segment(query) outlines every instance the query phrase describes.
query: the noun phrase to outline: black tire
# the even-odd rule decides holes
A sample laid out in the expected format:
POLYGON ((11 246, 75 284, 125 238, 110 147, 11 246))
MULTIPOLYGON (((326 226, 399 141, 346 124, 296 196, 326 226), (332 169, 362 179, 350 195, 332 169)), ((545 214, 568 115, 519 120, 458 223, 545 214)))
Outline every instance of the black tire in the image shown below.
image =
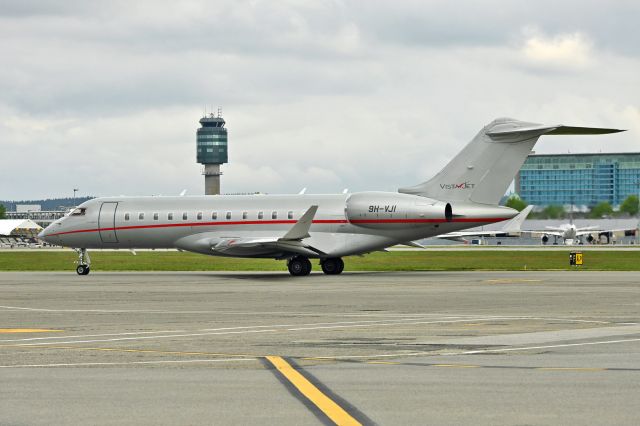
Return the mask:
POLYGON ((86 265, 78 265, 76 269, 77 274, 80 275, 88 275, 90 271, 90 267, 86 265))
POLYGON ((308 275, 311 271, 312 267, 311 262, 305 257, 301 256, 297 256, 289 260, 288 265, 288 270, 292 276, 304 276, 308 275))
POLYGON ((321 266, 324 273, 328 275, 335 275, 339 274, 343 271, 344 267, 344 263, 341 258, 329 258, 321 261, 321 266))
POLYGON ((309 259, 305 257, 303 261, 305 265, 305 271, 304 275, 308 275, 311 273, 312 269, 312 264, 309 259))

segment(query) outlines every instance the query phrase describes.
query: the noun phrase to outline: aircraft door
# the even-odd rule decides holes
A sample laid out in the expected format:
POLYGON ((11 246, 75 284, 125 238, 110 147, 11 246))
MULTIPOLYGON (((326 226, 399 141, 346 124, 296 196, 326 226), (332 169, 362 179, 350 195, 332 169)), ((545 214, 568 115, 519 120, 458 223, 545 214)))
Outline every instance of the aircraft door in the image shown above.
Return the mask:
POLYGON ((98 228, 99 228, 100 237, 103 243, 117 243, 118 241, 115 229, 115 215, 118 203, 116 202, 104 202, 101 206, 99 214, 98 228))

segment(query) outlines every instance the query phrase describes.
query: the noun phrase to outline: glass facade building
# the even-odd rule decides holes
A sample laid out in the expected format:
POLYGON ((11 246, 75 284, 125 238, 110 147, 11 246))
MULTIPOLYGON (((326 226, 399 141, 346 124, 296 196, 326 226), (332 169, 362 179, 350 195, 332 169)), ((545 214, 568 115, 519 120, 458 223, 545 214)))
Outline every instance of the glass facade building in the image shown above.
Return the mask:
POLYGON ((214 117, 212 113, 210 116, 204 117, 199 121, 202 127, 197 130, 197 162, 203 164, 222 164, 228 162, 228 153, 227 148, 228 140, 227 131, 224 119, 220 117, 214 117))
POLYGON ((581 205, 592 206, 605 201, 617 207, 628 195, 637 195, 640 189, 640 153, 600 153, 596 154, 530 154, 515 178, 515 189, 519 196, 529 204, 540 205, 581 205))

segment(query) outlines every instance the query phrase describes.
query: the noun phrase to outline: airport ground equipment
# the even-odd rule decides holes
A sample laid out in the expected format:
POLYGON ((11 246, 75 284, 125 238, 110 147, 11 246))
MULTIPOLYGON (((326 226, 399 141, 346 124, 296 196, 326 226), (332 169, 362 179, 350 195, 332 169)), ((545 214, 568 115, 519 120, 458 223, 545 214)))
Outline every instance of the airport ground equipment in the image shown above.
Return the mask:
POLYGON ((611 129, 544 125, 503 118, 489 123, 434 177, 422 183, 393 192, 364 192, 318 195, 305 194, 284 195, 145 197, 108 197, 94 199, 81 204, 68 215, 47 227, 39 236, 47 242, 79 249, 79 265, 86 265, 86 248, 173 248, 216 256, 267 258, 287 260, 291 275, 308 275, 311 271, 310 259, 319 259, 324 273, 339 274, 344 266, 342 257, 380 251, 394 245, 511 219, 519 213, 515 210, 497 204, 539 137, 544 135, 591 134, 615 133, 621 130, 611 129))

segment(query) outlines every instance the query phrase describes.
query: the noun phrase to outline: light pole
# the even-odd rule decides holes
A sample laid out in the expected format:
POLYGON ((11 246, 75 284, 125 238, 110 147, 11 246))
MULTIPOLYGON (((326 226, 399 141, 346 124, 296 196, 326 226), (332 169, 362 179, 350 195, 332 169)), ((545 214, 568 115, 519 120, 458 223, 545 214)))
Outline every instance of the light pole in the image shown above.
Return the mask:
POLYGON ((76 205, 76 192, 80 190, 76 188, 74 188, 73 191, 73 207, 77 206, 76 205))

